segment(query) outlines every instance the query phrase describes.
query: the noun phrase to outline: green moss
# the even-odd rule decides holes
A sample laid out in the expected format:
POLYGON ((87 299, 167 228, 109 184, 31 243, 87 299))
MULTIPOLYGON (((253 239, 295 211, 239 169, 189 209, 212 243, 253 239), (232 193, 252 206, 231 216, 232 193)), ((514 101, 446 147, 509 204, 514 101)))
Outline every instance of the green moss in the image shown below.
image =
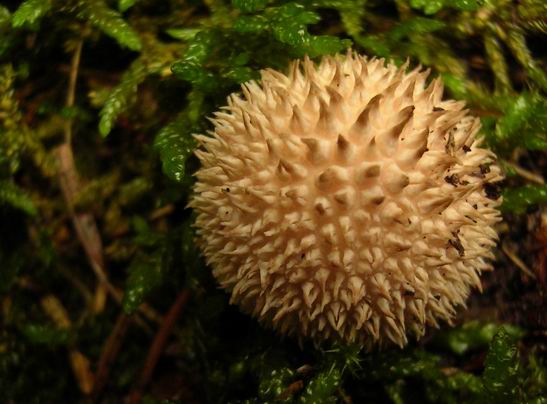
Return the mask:
MULTIPOLYGON (((121 347, 109 368, 113 369, 98 398, 107 402, 121 402, 134 390, 158 324, 182 289, 189 289, 192 296, 167 340, 161 357, 144 392, 145 402, 160 402, 165 397, 184 402, 447 402, 545 402, 546 368, 535 335, 523 324, 506 324, 502 329, 488 317, 473 319, 453 329, 446 326, 420 343, 401 350, 367 353, 354 346, 315 347, 279 337, 230 305, 228 296, 219 289, 196 246, 192 212, 186 207, 198 162, 193 153, 198 144, 192 135, 211 129, 208 119, 244 81, 258 79, 262 68, 286 69, 290 60, 307 55, 317 60, 323 55, 353 50, 402 63, 408 59, 412 67, 421 64, 443 78, 448 96, 466 101, 471 112, 482 117, 484 142, 502 158, 509 178, 501 186, 504 199, 502 209, 512 236, 522 244, 517 254, 533 263, 525 227, 537 219, 528 208, 547 203, 547 191, 538 178, 544 174, 547 144, 546 55, 540 45, 547 33, 543 0, 434 0, 367 1, 363 0, 165 0, 14 0, 0 7, 0 402, 84 402, 68 353, 75 347, 89 360, 91 371, 95 371, 121 312, 132 314, 126 334, 115 336, 121 347), (71 328, 59 330, 39 302, 46 295, 56 296, 71 320, 71 328), (70 137, 76 171, 60 172, 58 149, 70 137), (99 264, 116 296, 109 295, 102 310, 96 309, 97 291, 101 275, 99 264), (73 69, 74 52, 82 42, 82 55, 73 69), (143 302, 159 317, 142 314, 143 302), (77 77, 73 94, 69 85, 71 73, 77 77), (61 180, 69 178, 71 187, 60 187, 61 180)), ((494 290, 486 290, 483 299, 495 311, 500 299, 536 293, 540 282, 517 283, 512 269, 500 260, 494 290)))

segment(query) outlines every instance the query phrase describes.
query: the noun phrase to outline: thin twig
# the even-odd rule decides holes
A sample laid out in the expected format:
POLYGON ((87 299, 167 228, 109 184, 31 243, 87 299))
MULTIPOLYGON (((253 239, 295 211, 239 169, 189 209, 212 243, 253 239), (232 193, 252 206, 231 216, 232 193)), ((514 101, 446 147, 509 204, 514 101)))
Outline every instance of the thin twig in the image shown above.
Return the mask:
POLYGON ((521 270, 528 276, 532 278, 532 279, 536 279, 535 275, 521 259, 514 253, 510 250, 506 243, 502 243, 502 250, 511 261, 521 270))
POLYGON ((508 161, 504 161, 505 164, 510 167, 520 176, 530 181, 540 185, 543 185, 545 182, 542 176, 537 174, 522 167, 514 163, 508 161))
MULTIPOLYGON (((99 282, 96 290, 94 304, 94 312, 98 313, 102 311, 106 303, 106 293, 108 292, 118 304, 122 303, 123 293, 111 284, 108 277, 104 261, 103 247, 101 238, 94 216, 88 213, 75 213, 74 200, 80 189, 79 179, 71 143, 73 119, 67 119, 64 126, 65 141, 56 150, 59 167, 59 175, 60 183, 71 218, 78 237, 83 247, 91 267, 99 282)), ((80 39, 75 49, 72 59, 66 101, 66 106, 70 108, 74 105, 77 81, 83 43, 80 39)), ((142 305, 139 309, 148 319, 157 322, 161 322, 161 316, 147 305, 142 305)), ((137 317, 136 321, 140 322, 137 317)))
MULTIPOLYGON (((80 65, 81 56, 83 44, 83 39, 78 41, 75 49, 71 63, 66 101, 65 105, 69 108, 73 106, 75 101, 76 86, 78 74, 78 70, 80 65)), ((65 137, 65 143, 71 145, 72 135, 72 118, 66 120, 64 129, 65 137)))
MULTIPOLYGON (((73 118, 68 118, 64 125, 64 143, 56 149, 56 153, 59 164, 59 173, 60 183, 77 235, 83 246, 92 267, 100 266, 102 270, 104 266, 101 240, 96 223, 92 215, 87 213, 76 214, 74 208, 74 199, 80 188, 78 173, 75 166, 72 148, 72 134, 73 118)), ((81 58, 83 43, 83 39, 80 39, 76 45, 72 58, 65 104, 67 108, 72 108, 75 102, 77 79, 81 58)), ((100 281, 96 289, 94 302, 93 306, 94 312, 99 313, 104 309, 106 302, 106 288, 103 280, 99 279, 100 281)))
POLYGON ((118 317, 115 325, 104 346, 98 363, 94 387, 92 395, 95 401, 101 396, 102 391, 108 380, 112 365, 119 351, 126 332, 131 321, 131 317, 122 312, 118 317))
POLYGON ((145 363, 136 386, 129 396, 128 404, 136 404, 140 402, 143 393, 150 380, 154 370, 168 338, 172 330, 179 315, 185 306, 190 297, 190 291, 185 288, 177 297, 174 304, 171 306, 154 338, 147 355, 145 363))
POLYGON ((149 215, 149 219, 152 221, 162 218, 171 214, 175 209, 174 205, 173 204, 169 204, 167 205, 162 207, 155 210, 149 215))
MULTIPOLYGON (((76 213, 74 207, 74 199, 80 188, 78 176, 75 165, 72 149, 70 144, 65 142, 59 146, 55 150, 59 166, 59 178, 61 187, 77 236, 83 247, 89 262, 99 281, 100 288, 98 287, 96 291, 94 305, 94 312, 99 313, 104 309, 106 293, 106 289, 112 289, 112 285, 109 284, 104 268, 104 264, 101 238, 94 217, 88 213, 76 213)), ((65 136, 70 137, 70 129, 65 129, 65 136)))

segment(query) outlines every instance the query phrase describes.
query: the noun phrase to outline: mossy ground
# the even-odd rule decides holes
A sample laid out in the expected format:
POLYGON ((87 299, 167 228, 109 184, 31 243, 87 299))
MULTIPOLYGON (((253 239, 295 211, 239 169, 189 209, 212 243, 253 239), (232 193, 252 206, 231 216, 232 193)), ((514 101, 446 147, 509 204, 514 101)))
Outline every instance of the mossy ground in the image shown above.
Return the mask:
POLYGON ((313 0, 291 1, 245 0, 5 0, 0 5, 0 401, 9 403, 90 402, 180 402, 184 403, 263 402, 421 403, 425 402, 546 403, 547 304, 547 188, 544 183, 547 166, 547 85, 545 44, 547 7, 542 0, 313 0), (498 155, 508 177, 491 192, 501 191, 505 198, 495 270, 483 277, 483 293, 474 293, 452 328, 445 325, 405 349, 366 354, 356 347, 326 346, 319 349, 280 338, 228 304, 228 296, 219 289, 193 244, 192 212, 185 208, 198 161, 191 155, 195 144, 190 134, 210 129, 206 116, 224 104, 226 96, 264 67, 285 68, 289 60, 307 54, 313 57, 344 51, 349 46, 364 54, 430 67, 435 75, 442 75, 450 97, 465 100, 473 113, 481 117, 485 141, 498 155))

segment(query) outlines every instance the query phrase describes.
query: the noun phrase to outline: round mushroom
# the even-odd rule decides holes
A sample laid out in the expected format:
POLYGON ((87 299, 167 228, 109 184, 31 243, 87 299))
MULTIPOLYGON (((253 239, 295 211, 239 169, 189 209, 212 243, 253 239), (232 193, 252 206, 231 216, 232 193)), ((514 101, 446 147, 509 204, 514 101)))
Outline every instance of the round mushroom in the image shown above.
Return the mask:
POLYGON ((427 82, 429 71, 413 70, 349 52, 346 56, 324 57, 317 66, 308 59, 293 61, 287 75, 271 69, 263 70, 260 84, 252 81, 242 85, 242 95, 230 94, 228 105, 214 115, 214 132, 196 137, 202 147, 195 153, 202 163, 190 204, 197 212, 196 226, 201 249, 219 284, 231 294, 231 302, 283 334, 320 341, 335 340, 358 343, 368 348, 393 344, 405 346, 408 336, 423 337, 427 325, 438 326, 439 321, 451 322, 459 305, 463 307, 472 287, 481 288, 479 273, 491 269, 492 250, 497 238, 493 225, 501 219, 497 208, 501 201, 492 184, 503 179, 492 152, 480 147, 479 119, 468 115, 463 102, 442 99, 443 87, 440 78, 427 82))

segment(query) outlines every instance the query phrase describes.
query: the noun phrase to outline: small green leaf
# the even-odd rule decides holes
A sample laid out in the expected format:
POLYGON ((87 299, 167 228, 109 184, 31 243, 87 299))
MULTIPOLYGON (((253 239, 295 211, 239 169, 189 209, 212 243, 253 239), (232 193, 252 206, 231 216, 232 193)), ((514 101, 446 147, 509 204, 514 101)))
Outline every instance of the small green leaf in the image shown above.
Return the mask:
POLYGON ((284 391, 287 388, 294 376, 294 371, 288 368, 273 369, 271 372, 263 377, 258 388, 258 394, 260 399, 265 401, 272 400, 276 400, 284 391))
POLYGON ((140 58, 132 63, 128 70, 125 71, 120 82, 110 93, 104 105, 99 114, 100 115, 99 130, 100 134, 105 137, 110 133, 115 122, 120 114, 126 111, 136 98, 138 85, 144 81, 150 70, 143 64, 140 58))
POLYGON ((208 31, 199 31, 193 38, 191 42, 190 42, 182 60, 182 62, 191 62, 200 65, 206 60, 213 48, 216 42, 218 42, 220 39, 216 32, 208 31))
POLYGON ((154 145, 155 149, 159 152, 163 167, 164 173, 173 180, 179 182, 183 181, 185 177, 185 166, 187 158, 192 154, 196 146, 196 140, 190 135, 189 130, 193 123, 184 115, 166 126, 160 131, 155 140, 154 145))
POLYGON ((187 96, 188 104, 184 110, 180 113, 176 119, 161 129, 154 141, 154 148, 159 153, 164 173, 173 180, 179 182, 183 182, 190 179, 186 175, 186 161, 192 154, 196 146, 196 141, 192 135, 199 129, 198 122, 203 118, 204 114, 203 110, 204 96, 202 92, 193 90, 187 96))
POLYGON ((352 46, 352 41, 348 39, 342 39, 332 36, 328 36, 324 35, 322 36, 315 36, 311 38, 310 42, 309 51, 307 52, 310 57, 314 57, 327 54, 334 54, 346 50, 352 46))
POLYGON ((119 0, 118 3, 118 9, 121 11, 119 12, 124 12, 135 5, 138 0, 119 0))
POLYGON ((269 0, 232 0, 232 5, 236 8, 243 12, 247 12, 248 13, 257 11, 262 9, 267 5, 268 1, 269 0))
POLYGON ((172 70, 175 75, 182 80, 189 82, 202 91, 209 93, 211 93, 218 89, 219 85, 219 80, 215 74, 207 70, 200 65, 190 61, 183 61, 175 63, 172 67, 172 70))
POLYGON ((486 1, 484 0, 454 0, 449 4, 453 7, 460 10, 465 11, 475 11, 479 9, 486 1))
POLYGON ((22 211, 31 216, 34 216, 38 213, 32 201, 28 195, 16 185, 9 181, 0 181, 0 205, 6 205, 11 207, 22 211))
MULTIPOLYGON (((442 73, 441 76, 445 85, 455 99, 464 99, 471 103, 480 105, 484 108, 491 108, 497 111, 502 100, 484 88, 482 84, 470 80, 462 76, 449 73, 442 73)), ((484 123, 484 119, 480 121, 484 123)))
POLYGON ((397 42, 410 35, 425 34, 437 31, 445 27, 447 25, 442 21, 430 18, 420 17, 413 17, 399 24, 394 28, 388 32, 387 37, 391 42, 397 42))
POLYGON ((547 371, 545 355, 537 354, 528 354, 528 363, 526 369, 523 369, 523 378, 521 385, 522 390, 525 395, 525 402, 530 403, 545 404, 547 401, 546 391, 547 381, 547 371))
POLYGON ((269 24, 267 19, 261 15, 254 16, 241 16, 236 19, 234 23, 234 31, 242 33, 257 33, 265 30, 269 28, 269 24))
POLYGON ((356 343, 352 344, 346 344, 336 343, 329 350, 322 352, 322 362, 324 362, 324 367, 329 369, 334 366, 340 369, 344 372, 348 371, 352 374, 356 374, 362 369, 361 364, 361 359, 360 354, 363 347, 356 343))
POLYGON ((341 372, 335 366, 329 370, 321 372, 308 383, 298 402, 305 403, 335 403, 338 401, 335 394, 341 383, 341 372))
POLYGON ((426 14, 433 14, 439 11, 443 7, 444 3, 442 0, 411 0, 410 3, 411 7, 418 9, 423 9, 426 14))
POLYGON ((12 23, 13 27, 20 27, 24 25, 33 25, 50 11, 52 7, 52 0, 25 0, 15 12, 12 17, 12 23))
POLYGON ((387 43, 385 39, 377 35, 367 35, 355 38, 356 43, 364 48, 370 53, 377 56, 386 58, 390 56, 391 52, 387 43))
POLYGON ((420 9, 424 11, 425 14, 434 14, 446 7, 450 7, 458 10, 465 11, 476 11, 485 0, 410 0, 410 4, 412 8, 420 9))
POLYGON ((183 58, 173 64, 171 69, 176 76, 182 80, 189 82, 197 89, 207 93, 216 93, 224 84, 217 74, 205 67, 204 65, 208 58, 214 51, 217 44, 226 40, 223 33, 215 31, 201 31, 191 40, 185 53, 183 58))
POLYGON ((477 395, 483 392, 483 385, 481 379, 477 376, 473 374, 468 373, 460 371, 447 377, 443 384, 449 389, 456 392, 460 392, 469 391, 469 392, 477 395))
POLYGON ((489 349, 485 362, 485 368, 482 376, 484 389, 484 396, 485 402, 496 402, 500 403, 519 402, 518 397, 518 384, 519 354, 516 346, 512 339, 502 326, 495 335, 489 349))
POLYGON ((507 93, 512 90, 511 82, 509 76, 508 68, 501 44, 497 37, 492 34, 485 34, 483 39, 486 53, 490 66, 495 78, 495 87, 497 92, 507 93))
POLYGON ((348 34, 355 39, 360 36, 364 29, 363 19, 367 13, 366 4, 367 6, 367 0, 353 0, 351 1, 342 1, 336 7, 339 11, 342 22, 347 33, 348 34))
POLYGON ((182 41, 190 41, 202 30, 198 28, 173 28, 171 29, 167 29, 165 32, 173 38, 178 39, 182 41))
POLYGON ((547 75, 544 68, 537 64, 527 44, 525 35, 522 29, 514 24, 504 36, 505 41, 515 57, 528 73, 529 77, 545 91, 547 91, 547 75))
POLYGON ((405 355, 398 355, 392 352, 381 353, 369 357, 365 357, 362 364, 362 368, 369 374, 376 379, 388 379, 417 376, 421 375, 425 378, 434 377, 438 377, 438 367, 439 357, 428 352, 420 350, 414 350, 405 355))
MULTIPOLYGON (((471 350, 487 346, 492 340, 494 336, 498 331, 500 326, 494 323, 481 323, 477 321, 470 321, 456 328, 438 334, 435 339, 440 346, 445 346, 458 355, 462 355, 471 350)), ((522 333, 520 329, 510 325, 503 325, 504 328, 507 333, 515 338, 521 337, 522 333)))
POLYGON ((126 183, 119 188, 118 196, 118 200, 121 206, 125 206, 133 203, 137 201, 148 194, 152 190, 153 186, 151 179, 144 177, 138 177, 126 183))
POLYGON ((94 26, 109 36, 113 38, 123 47, 129 48, 130 50, 139 51, 142 46, 138 35, 123 18, 120 13, 108 7, 104 0, 90 0, 83 3, 79 13, 79 17, 89 21, 94 26))
POLYGON ((157 252, 154 256, 148 256, 141 254, 137 255, 133 260, 129 269, 129 274, 122 303, 123 310, 127 314, 131 314, 143 303, 146 298, 162 284, 166 274, 166 268, 162 265, 161 254, 157 252))
POLYGON ((505 109, 505 115, 498 120, 495 130, 495 137, 493 140, 497 145, 503 149, 512 149, 517 146, 524 147, 528 149, 547 149, 547 100, 538 93, 527 93, 525 92, 513 100, 505 109))
POLYGON ((501 207, 502 211, 507 212, 513 212, 519 214, 525 213, 527 208, 530 206, 538 204, 543 204, 547 203, 547 185, 526 185, 521 187, 508 189, 504 190, 502 194, 503 196, 503 203, 501 207))
POLYGON ((406 384, 404 380, 398 380, 393 383, 388 384, 384 387, 389 398, 393 404, 405 404, 404 395, 404 391, 406 384))
POLYGON ((318 13, 311 11, 307 10, 304 5, 292 2, 289 2, 277 8, 271 8, 271 15, 274 20, 287 23, 292 22, 297 24, 306 25, 318 23, 321 19, 318 13))
POLYGON ((142 217, 138 216, 134 216, 131 221, 132 227, 135 233, 135 235, 133 239, 133 243, 138 246, 157 248, 161 245, 165 238, 160 234, 153 231, 150 227, 147 221, 142 217))
POLYGON ((0 30, 3 30, 9 27, 9 26, 12 21, 12 16, 9 10, 9 9, 4 6, 0 6, 0 30))
POLYGON ((222 72, 222 77, 226 78, 233 82, 240 84, 249 81, 253 79, 257 79, 260 77, 257 71, 249 67, 245 66, 238 66, 234 64, 232 67, 227 70, 222 72))
POLYGON ((26 324, 21 328, 21 332, 30 343, 38 345, 59 346, 67 345, 72 340, 72 334, 70 330, 66 329, 62 329, 50 325, 32 324, 26 324))

